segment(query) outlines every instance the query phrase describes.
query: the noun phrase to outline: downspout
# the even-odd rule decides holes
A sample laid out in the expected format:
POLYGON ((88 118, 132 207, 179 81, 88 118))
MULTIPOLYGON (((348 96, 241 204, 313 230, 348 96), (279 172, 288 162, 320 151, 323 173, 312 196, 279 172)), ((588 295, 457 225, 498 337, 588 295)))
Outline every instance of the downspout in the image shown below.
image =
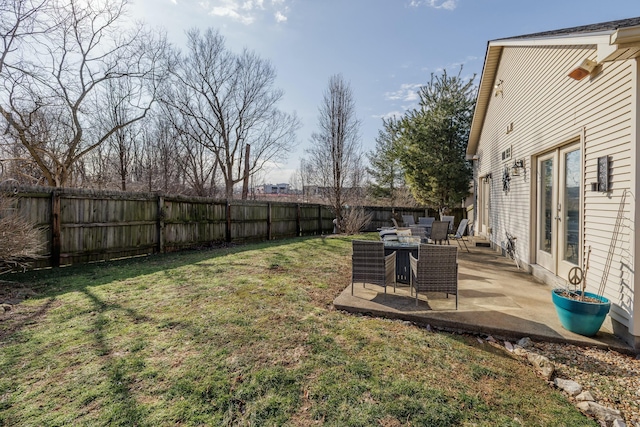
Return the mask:
MULTIPOLYGON (((640 133, 638 129, 640 122, 640 62, 636 57, 634 67, 632 67, 632 72, 634 88, 632 99, 632 110, 635 114, 633 118, 634 122, 631 127, 631 159, 637 162, 638 157, 640 154, 640 133)), ((640 188, 640 174, 637 173, 637 167, 632 167, 631 172, 632 200, 636 199, 636 203, 630 203, 630 215, 633 220, 631 233, 634 237, 630 249, 631 254, 630 259, 634 260, 634 265, 630 266, 631 271, 636 271, 635 267, 636 253, 638 253, 640 248, 640 233, 638 233, 638 224, 640 224, 640 209, 637 208, 637 199, 640 188)), ((629 333, 635 337, 635 342, 631 343, 636 349, 640 348, 640 280, 636 280, 634 273, 632 276, 632 296, 633 300, 631 306, 631 321, 629 327, 629 333)))

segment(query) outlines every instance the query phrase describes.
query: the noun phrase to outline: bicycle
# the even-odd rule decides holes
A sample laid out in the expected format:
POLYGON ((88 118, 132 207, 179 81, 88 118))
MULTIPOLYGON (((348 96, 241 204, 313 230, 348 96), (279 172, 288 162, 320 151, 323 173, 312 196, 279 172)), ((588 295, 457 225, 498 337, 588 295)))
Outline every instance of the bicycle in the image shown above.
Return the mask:
POLYGON ((519 270, 519 263, 516 252, 516 245, 517 237, 514 236, 508 232, 505 231, 506 236, 507 240, 505 250, 509 258, 513 259, 514 260, 517 267, 519 270))

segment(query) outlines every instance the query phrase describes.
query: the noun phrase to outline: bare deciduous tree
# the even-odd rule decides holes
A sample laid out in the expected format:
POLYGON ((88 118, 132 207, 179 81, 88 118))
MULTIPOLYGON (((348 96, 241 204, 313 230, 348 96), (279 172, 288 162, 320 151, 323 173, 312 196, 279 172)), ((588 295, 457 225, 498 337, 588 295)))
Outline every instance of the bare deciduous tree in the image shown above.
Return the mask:
POLYGON ((140 145, 135 152, 133 178, 140 184, 141 188, 147 191, 180 192, 181 175, 180 160, 182 153, 180 149, 179 138, 174 128, 162 116, 144 125, 139 138, 140 145))
POLYGON ((243 182, 243 198, 247 193, 248 176, 260 171, 266 163, 277 157, 283 158, 294 140, 299 123, 295 116, 280 111, 277 106, 283 95, 282 91, 274 88, 276 73, 270 62, 263 59, 253 52, 246 50, 236 55, 225 47, 224 38, 216 31, 210 29, 202 34, 195 29, 188 32, 188 53, 178 60, 178 66, 173 72, 179 96, 165 98, 166 102, 181 113, 189 124, 183 131, 194 140, 199 141, 213 153, 224 181, 226 198, 232 198, 234 185, 243 182))
POLYGON ((312 135, 312 147, 308 150, 310 164, 315 172, 315 178, 317 185, 326 189, 326 196, 336 215, 338 230, 346 231, 345 222, 345 208, 346 204, 357 205, 359 200, 364 170, 359 136, 360 122, 356 116, 355 100, 350 86, 340 74, 330 77, 328 87, 324 94, 319 110, 318 123, 319 130, 312 135))
MULTIPOLYGON (((74 167, 81 158, 105 142, 120 130, 145 117, 155 99, 156 87, 162 76, 160 64, 166 48, 165 36, 153 34, 142 27, 124 28, 119 25, 124 16, 127 0, 66 1, 44 0, 37 7, 39 22, 46 22, 46 28, 39 32, 31 20, 31 31, 18 38, 14 34, 12 43, 21 43, 20 53, 5 41, 5 54, 12 61, 5 61, 0 72, 0 114, 8 124, 8 132, 25 148, 50 186, 64 186, 71 182, 74 167), (127 106, 130 115, 120 122, 104 127, 103 103, 109 91, 109 83, 127 80, 127 93, 118 102, 127 106)), ((32 1, 22 0, 25 5, 33 5, 32 1)))

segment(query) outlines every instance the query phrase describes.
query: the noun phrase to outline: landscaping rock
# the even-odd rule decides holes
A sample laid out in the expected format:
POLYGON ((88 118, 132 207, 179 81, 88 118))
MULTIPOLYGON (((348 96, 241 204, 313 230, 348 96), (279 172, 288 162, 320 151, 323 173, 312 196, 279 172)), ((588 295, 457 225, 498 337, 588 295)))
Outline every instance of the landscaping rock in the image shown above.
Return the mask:
POLYGON ((527 352, 527 359, 536 369, 542 376, 548 380, 550 380, 553 375, 555 368, 552 362, 546 357, 533 352, 527 352))
POLYGON ((567 380, 559 378, 555 378, 554 383, 557 387, 561 389, 567 393, 571 396, 576 396, 582 392, 582 386, 576 382, 571 380, 567 380))
POLYGON ((592 394, 588 391, 584 391, 582 392, 576 396, 576 400, 580 402, 583 401, 595 401, 595 400, 592 394))
POLYGON ((526 357, 528 353, 528 350, 518 345, 515 345, 514 348, 514 354, 517 354, 515 355, 526 357))
POLYGON ((517 345, 523 348, 529 348, 533 346, 533 344, 530 338, 526 337, 522 338, 517 342, 517 345))
POLYGON ((514 346, 509 341, 505 341, 504 343, 506 350, 510 352, 514 352, 514 346))
POLYGON ((626 427, 626 423, 619 419, 613 420, 612 427, 626 427))
POLYGON ((8 312, 12 310, 12 306, 9 304, 0 304, 0 313, 8 312))
POLYGON ((584 401, 577 404, 577 408, 587 415, 593 416, 600 421, 605 422, 607 426, 612 426, 614 421, 617 420, 624 421, 620 411, 615 409, 606 407, 597 403, 589 401, 584 401))

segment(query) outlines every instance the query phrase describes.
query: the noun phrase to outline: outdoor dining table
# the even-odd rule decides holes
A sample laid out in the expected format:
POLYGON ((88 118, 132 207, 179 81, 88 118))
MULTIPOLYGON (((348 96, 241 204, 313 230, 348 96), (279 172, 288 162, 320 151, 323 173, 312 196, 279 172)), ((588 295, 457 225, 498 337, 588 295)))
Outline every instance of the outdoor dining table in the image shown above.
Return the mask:
POLYGON ((419 243, 408 243, 396 241, 386 241, 384 244, 385 257, 386 256, 396 251, 396 282, 408 284, 410 280, 410 267, 409 254, 413 254, 414 258, 418 258, 419 243))

